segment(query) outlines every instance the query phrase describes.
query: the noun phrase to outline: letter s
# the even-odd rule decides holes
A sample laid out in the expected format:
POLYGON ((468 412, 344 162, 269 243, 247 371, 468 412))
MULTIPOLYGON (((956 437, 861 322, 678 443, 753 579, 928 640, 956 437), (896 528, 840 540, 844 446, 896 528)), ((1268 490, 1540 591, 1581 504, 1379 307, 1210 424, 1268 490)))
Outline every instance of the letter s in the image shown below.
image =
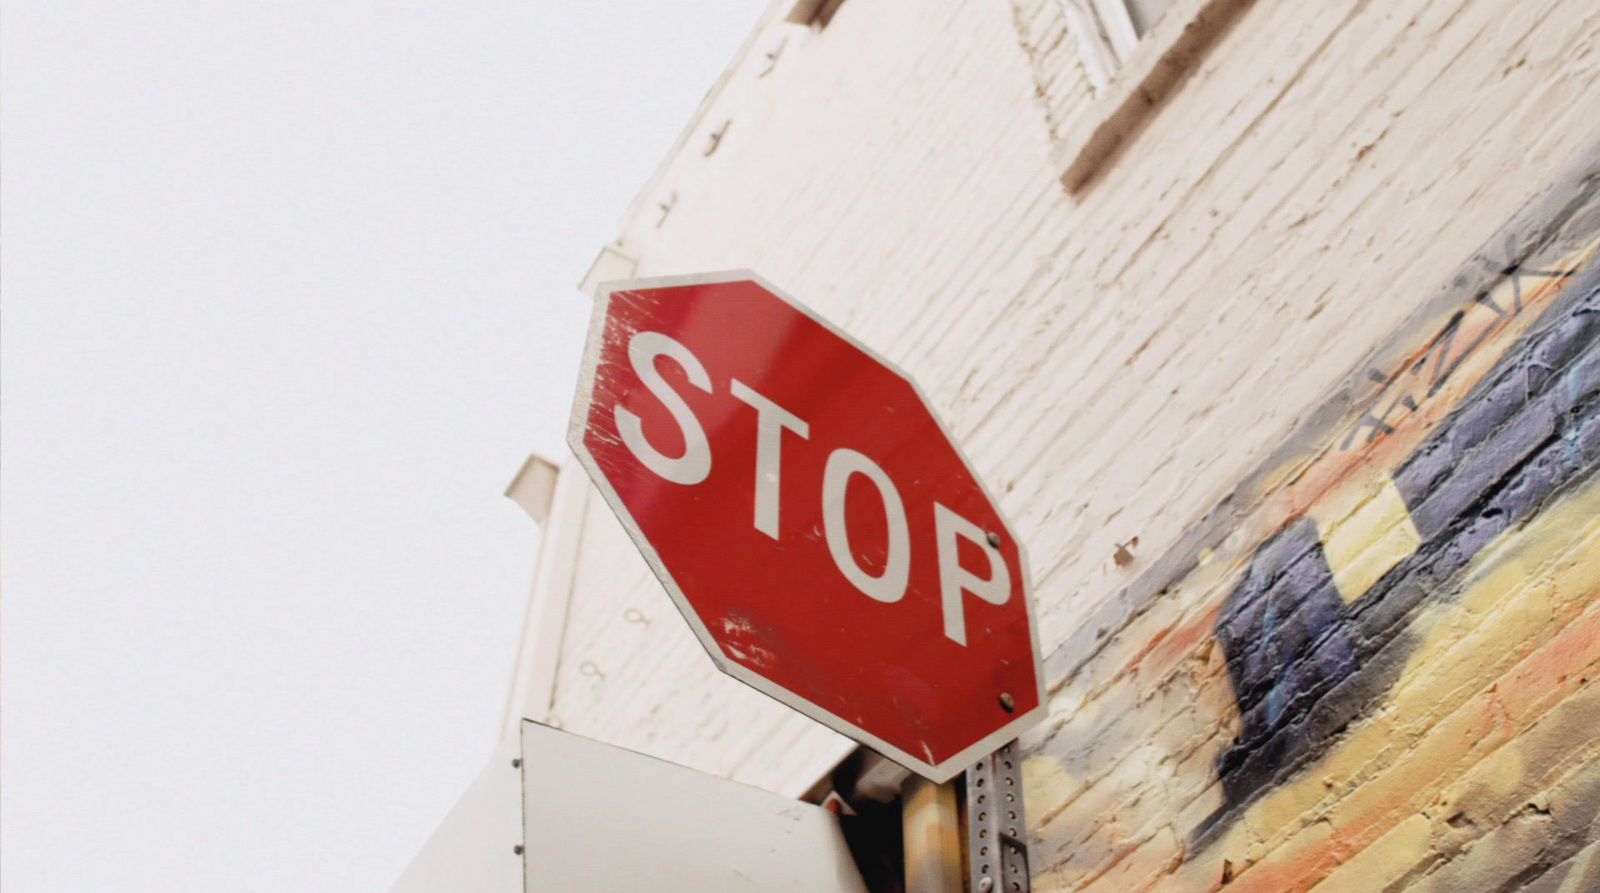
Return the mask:
POLYGON ((683 398, 672 389, 655 367, 657 357, 665 355, 675 360, 686 371, 689 382, 708 393, 712 391, 711 381, 704 367, 688 348, 676 340, 657 332, 641 331, 634 334, 628 345, 628 357, 635 374, 669 411, 681 429, 685 443, 685 454, 676 458, 666 456, 650 445, 643 433, 640 417, 619 405, 613 408, 618 431, 625 445, 648 469, 668 481, 688 485, 697 484, 708 476, 711 465, 711 453, 704 430, 683 398))

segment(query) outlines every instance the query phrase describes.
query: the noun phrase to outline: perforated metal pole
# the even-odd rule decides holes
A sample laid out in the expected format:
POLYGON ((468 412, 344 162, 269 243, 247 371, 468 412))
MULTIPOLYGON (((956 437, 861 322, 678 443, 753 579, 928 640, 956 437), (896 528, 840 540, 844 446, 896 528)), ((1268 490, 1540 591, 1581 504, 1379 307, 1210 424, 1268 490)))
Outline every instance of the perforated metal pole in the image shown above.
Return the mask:
POLYGON ((937 785, 916 776, 909 778, 902 790, 906 893, 962 893, 964 888, 961 854, 961 838, 956 787, 953 782, 937 785))
POLYGON ((1029 893, 1031 888, 1026 847, 1027 834, 1019 759, 1014 740, 968 769, 966 775, 966 820, 970 890, 974 893, 1029 893))

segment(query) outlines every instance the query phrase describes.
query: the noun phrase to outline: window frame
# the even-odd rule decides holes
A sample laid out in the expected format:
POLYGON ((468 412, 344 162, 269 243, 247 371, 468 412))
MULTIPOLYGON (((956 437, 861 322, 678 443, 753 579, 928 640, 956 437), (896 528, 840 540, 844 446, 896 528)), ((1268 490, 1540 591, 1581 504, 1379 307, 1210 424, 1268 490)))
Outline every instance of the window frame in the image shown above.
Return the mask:
POLYGON ((1079 193, 1183 77, 1196 66, 1208 48, 1254 0, 1173 0, 1150 30, 1136 40, 1124 59, 1118 59, 1111 43, 1102 30, 1099 7, 1119 8, 1129 30, 1134 26, 1122 0, 1054 0, 1065 15, 1067 28, 1079 47, 1081 64, 1095 97, 1061 135, 1052 154, 1063 185, 1070 193, 1079 193))

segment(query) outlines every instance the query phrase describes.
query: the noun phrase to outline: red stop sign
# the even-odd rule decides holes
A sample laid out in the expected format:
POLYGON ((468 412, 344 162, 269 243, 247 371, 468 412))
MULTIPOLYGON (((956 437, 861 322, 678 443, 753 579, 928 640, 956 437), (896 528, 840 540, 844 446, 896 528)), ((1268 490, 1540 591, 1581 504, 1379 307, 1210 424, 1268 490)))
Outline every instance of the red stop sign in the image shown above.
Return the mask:
POLYGON ((914 384, 897 369, 749 272, 622 282, 597 298, 568 441, 720 669, 938 782, 1019 734, 1042 715, 1042 679, 1024 550, 914 384))

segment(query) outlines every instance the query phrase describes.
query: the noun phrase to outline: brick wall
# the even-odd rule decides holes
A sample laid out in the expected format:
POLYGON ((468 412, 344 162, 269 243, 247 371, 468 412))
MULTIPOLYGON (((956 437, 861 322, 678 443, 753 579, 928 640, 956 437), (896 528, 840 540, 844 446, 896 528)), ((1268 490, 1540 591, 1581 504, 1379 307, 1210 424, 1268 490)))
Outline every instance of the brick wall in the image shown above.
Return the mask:
MULTIPOLYGON (((786 24, 775 4, 622 222, 618 246, 646 276, 751 266, 917 376, 1029 545, 1052 691, 1051 720, 1023 741, 1038 887, 1067 890, 1577 890, 1595 882, 1600 780, 1590 740, 1600 725, 1600 477, 1596 477, 1596 151, 1600 128, 1600 8, 1585 0, 1235 3, 1086 185, 1063 189, 1061 148, 1106 109, 1082 75, 1058 0, 847 0, 823 31, 786 24)), ((715 672, 602 504, 594 497, 576 522, 583 530, 550 711, 569 729, 793 794, 826 772, 848 744, 715 672)))
POLYGON ((1415 315, 1381 343, 1233 497, 1215 534, 1174 578, 1071 674, 1054 697, 1054 720, 1024 739, 1029 799, 1045 886, 1067 889, 1250 890, 1353 889, 1517 890, 1571 859, 1587 863, 1600 841, 1600 674, 1600 177, 1600 152, 1595 152, 1469 260, 1415 315))

